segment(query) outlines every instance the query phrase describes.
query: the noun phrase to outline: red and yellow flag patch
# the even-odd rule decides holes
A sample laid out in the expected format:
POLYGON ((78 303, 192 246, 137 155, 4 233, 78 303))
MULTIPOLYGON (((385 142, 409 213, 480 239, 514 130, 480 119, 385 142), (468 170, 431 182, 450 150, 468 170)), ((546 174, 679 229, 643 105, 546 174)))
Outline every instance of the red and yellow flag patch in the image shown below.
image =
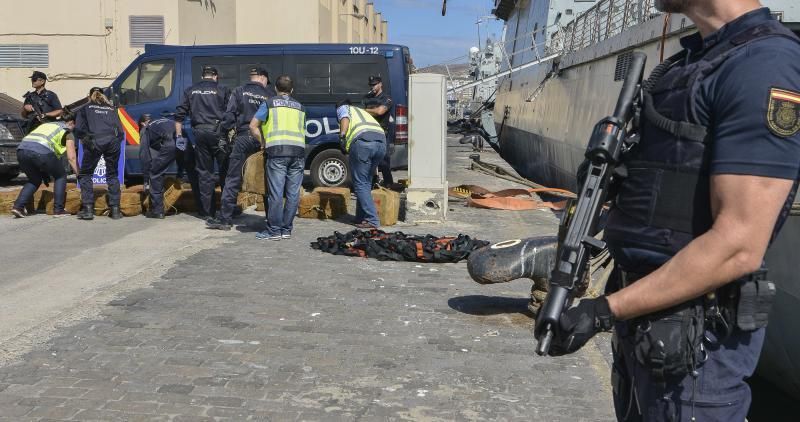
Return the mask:
POLYGON ((768 126, 771 132, 778 136, 785 137, 790 137, 800 132, 800 93, 783 89, 771 88, 767 117, 768 126))

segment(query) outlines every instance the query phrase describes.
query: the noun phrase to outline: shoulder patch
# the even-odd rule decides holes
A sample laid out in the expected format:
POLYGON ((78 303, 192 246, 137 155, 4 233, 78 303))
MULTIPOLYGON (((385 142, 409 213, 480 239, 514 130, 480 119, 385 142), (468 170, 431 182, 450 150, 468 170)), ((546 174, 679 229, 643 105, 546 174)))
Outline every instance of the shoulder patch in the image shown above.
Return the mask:
POLYGON ((770 131, 774 134, 781 137, 790 137, 800 132, 800 93, 783 89, 771 88, 770 92, 769 103, 767 114, 767 121, 770 131))

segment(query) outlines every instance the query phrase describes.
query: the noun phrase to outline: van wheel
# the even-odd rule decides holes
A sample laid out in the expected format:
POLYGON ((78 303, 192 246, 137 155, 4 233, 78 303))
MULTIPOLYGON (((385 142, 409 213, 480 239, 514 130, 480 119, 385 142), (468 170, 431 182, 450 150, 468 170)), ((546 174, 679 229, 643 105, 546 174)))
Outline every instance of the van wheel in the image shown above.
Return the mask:
POLYGON ((349 185, 350 181, 350 174, 346 156, 336 149, 328 149, 319 153, 312 161, 310 168, 311 177, 314 186, 334 187, 338 186, 349 185))

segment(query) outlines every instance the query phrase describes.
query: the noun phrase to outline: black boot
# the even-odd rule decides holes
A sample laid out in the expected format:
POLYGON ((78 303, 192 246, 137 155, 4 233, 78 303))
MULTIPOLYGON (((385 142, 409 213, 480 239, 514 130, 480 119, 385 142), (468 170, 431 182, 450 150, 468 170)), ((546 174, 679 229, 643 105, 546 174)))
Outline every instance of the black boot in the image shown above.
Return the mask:
POLYGON ((146 218, 157 219, 164 219, 164 213, 162 212, 153 212, 152 210, 148 210, 148 211, 145 215, 146 218))
POLYGON ((111 209, 110 218, 116 220, 123 218, 123 216, 120 210, 120 206, 112 206, 111 209))
POLYGON ((94 206, 92 205, 84 205, 77 215, 77 218, 83 220, 93 220, 94 218, 94 206))

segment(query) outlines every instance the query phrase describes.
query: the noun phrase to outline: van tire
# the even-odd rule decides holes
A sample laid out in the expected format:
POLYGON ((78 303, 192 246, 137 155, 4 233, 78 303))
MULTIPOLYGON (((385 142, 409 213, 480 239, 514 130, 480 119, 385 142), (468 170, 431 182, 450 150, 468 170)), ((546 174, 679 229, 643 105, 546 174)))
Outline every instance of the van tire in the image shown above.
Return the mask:
POLYGON ((351 181, 351 176, 347 158, 342 152, 337 149, 326 149, 317 154, 311 162, 310 171, 312 182, 315 187, 328 187, 349 186, 351 181))

